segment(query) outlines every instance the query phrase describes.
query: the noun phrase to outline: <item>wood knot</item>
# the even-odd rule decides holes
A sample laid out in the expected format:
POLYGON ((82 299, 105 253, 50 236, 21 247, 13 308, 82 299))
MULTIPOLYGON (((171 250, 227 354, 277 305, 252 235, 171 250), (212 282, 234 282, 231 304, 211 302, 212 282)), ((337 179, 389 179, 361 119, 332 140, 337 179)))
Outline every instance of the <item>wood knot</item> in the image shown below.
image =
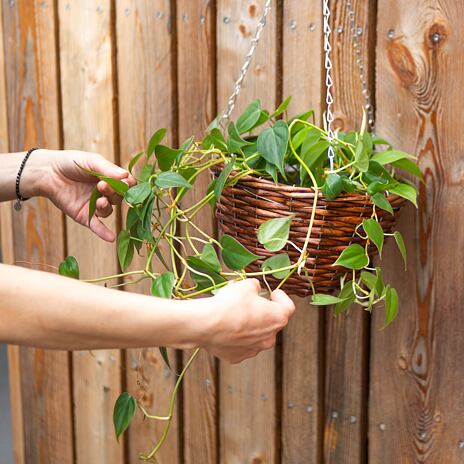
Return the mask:
POLYGON ((264 464, 264 462, 262 458, 260 457, 254 457, 251 462, 251 464, 264 464))
POLYGON ((341 131, 345 131, 347 124, 346 118, 343 116, 335 116, 333 123, 333 127, 334 129, 338 129, 341 131))
POLYGON ((398 78, 406 86, 412 86, 417 80, 416 66, 412 55, 409 49, 404 45, 396 40, 392 40, 387 43, 387 56, 391 67, 398 78))
POLYGON ((432 49, 436 49, 443 46, 446 41, 448 36, 446 28, 443 24, 438 23, 434 23, 429 29, 426 35, 425 41, 427 48, 432 49))
POLYGON ((245 26, 246 25, 240 24, 239 29, 240 32, 244 38, 246 38, 251 36, 251 32, 247 31, 247 30, 245 26))
POLYGON ((400 370, 406 370, 408 367, 408 363, 406 359, 403 356, 399 357, 399 358, 397 363, 400 370))
POLYGON ((255 17, 257 9, 256 5, 255 4, 251 4, 248 9, 249 10, 249 14, 251 18, 255 17))

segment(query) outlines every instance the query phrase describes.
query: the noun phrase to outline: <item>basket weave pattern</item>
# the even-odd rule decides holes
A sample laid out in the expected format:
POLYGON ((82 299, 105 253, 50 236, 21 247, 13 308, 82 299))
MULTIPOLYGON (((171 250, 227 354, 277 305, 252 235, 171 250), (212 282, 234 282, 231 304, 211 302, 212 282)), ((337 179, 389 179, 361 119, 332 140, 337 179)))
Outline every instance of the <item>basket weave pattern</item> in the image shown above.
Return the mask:
MULTIPOLYGON (((246 270, 250 272, 260 272, 262 261, 275 254, 266 250, 257 240, 257 228, 267 220, 294 214, 295 216, 291 226, 289 240, 301 249, 305 241, 315 195, 313 190, 309 188, 278 184, 256 177, 248 176, 241 179, 235 186, 224 189, 216 207, 216 214, 221 232, 234 237, 251 252, 264 258, 253 263, 246 270)), ((317 202, 316 214, 308 247, 308 258, 305 266, 307 273, 303 272, 299 275, 295 272, 286 282, 282 288, 290 294, 304 297, 312 293, 310 278, 317 292, 330 293, 339 288, 341 276, 347 272, 345 268, 333 265, 343 250, 352 243, 366 244, 364 240, 355 234, 355 229, 364 219, 372 216, 373 206, 368 196, 360 194, 343 194, 333 201, 327 201, 320 192, 317 202)), ((384 232, 391 232, 399 210, 406 202, 403 198, 393 195, 388 198, 394 210, 394 216, 378 208, 377 214, 384 232)), ((280 253, 287 252, 292 263, 298 260, 300 252, 291 245, 287 245, 280 253)), ((280 282, 271 276, 265 276, 270 285, 280 282)), ((373 247, 368 250, 371 257, 375 252, 373 247)))

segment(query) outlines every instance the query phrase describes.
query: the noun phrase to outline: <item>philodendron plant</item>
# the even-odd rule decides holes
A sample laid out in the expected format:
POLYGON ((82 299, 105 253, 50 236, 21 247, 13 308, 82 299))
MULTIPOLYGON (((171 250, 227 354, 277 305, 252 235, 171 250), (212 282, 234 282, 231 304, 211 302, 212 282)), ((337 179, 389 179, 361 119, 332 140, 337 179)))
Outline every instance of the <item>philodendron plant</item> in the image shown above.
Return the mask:
MULTIPOLYGON (((298 260, 291 262, 288 255, 281 252, 289 243, 291 216, 269 220, 257 229, 257 241, 275 255, 265 260, 259 272, 247 272, 247 267, 261 257, 251 252, 232 236, 226 235, 216 238, 200 228, 195 218, 203 208, 214 208, 224 189, 234 185, 245 176, 254 176, 289 185, 307 187, 331 200, 346 192, 367 195, 373 203, 373 217, 361 221, 355 232, 365 241, 366 245, 352 244, 345 249, 334 264, 346 268, 337 295, 312 293, 311 303, 315 305, 335 305, 335 314, 346 312, 353 303, 369 310, 381 303, 385 309, 385 327, 392 322, 398 311, 398 297, 395 289, 384 283, 381 267, 373 267, 367 248, 375 246, 381 255, 386 235, 393 235, 406 265, 406 250, 400 233, 385 234, 376 213, 379 209, 394 214, 385 192, 400 196, 416 205, 416 187, 401 176, 402 171, 421 179, 420 171, 412 155, 393 149, 389 142, 365 131, 365 120, 359 132, 336 133, 331 139, 326 130, 315 124, 313 110, 287 118, 288 98, 272 113, 263 109, 259 100, 253 101, 239 118, 221 131, 219 118, 211 124, 203 140, 188 139, 178 149, 162 144, 166 129, 159 129, 151 138, 145 151, 134 156, 128 167, 139 183, 130 189, 125 183, 105 177, 95 171, 89 173, 107 182, 124 200, 128 207, 125 229, 120 232, 117 245, 121 274, 96 280, 101 281, 135 275, 134 283, 144 279, 151 280, 151 295, 164 298, 188 299, 212 294, 232 280, 271 275, 280 282, 276 287, 281 287, 292 274, 304 271, 315 213, 314 204, 305 241, 298 260), (212 170, 218 172, 201 198, 190 202, 188 196, 198 179, 212 170), (136 253, 141 253, 143 248, 147 260, 143 269, 127 271, 136 253), (330 171, 327 157, 329 146, 333 147, 335 164, 330 171)), ((128 393, 123 393, 115 403, 114 424, 117 438, 127 429, 138 408, 146 419, 165 421, 165 430, 154 449, 142 456, 142 460, 156 462, 156 455, 166 438, 172 418, 177 392, 184 376, 197 354, 197 349, 179 374, 166 417, 152 415, 128 393)), ((60 273, 78 278, 79 268, 74 258, 69 257, 60 265, 60 273)), ((93 216, 99 193, 95 190, 90 200, 89 220, 93 216)), ((169 365, 166 349, 160 348, 164 360, 169 365)))

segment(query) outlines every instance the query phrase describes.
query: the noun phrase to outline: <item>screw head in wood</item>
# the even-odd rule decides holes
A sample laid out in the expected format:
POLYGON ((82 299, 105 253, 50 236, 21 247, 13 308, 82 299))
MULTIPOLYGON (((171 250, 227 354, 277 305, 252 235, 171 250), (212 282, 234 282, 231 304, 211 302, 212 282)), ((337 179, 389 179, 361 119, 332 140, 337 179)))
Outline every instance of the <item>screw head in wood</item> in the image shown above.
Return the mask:
POLYGON ((439 43, 441 39, 441 34, 438 32, 434 32, 431 37, 431 41, 435 44, 439 43))
POLYGON ((463 449, 464 449, 464 440, 460 440, 458 443, 458 448, 463 449))
POLYGON ((316 25, 314 23, 310 23, 310 24, 308 28, 310 32, 314 32, 316 29, 316 25))
POLYGON ((395 30, 391 29, 387 32, 387 36, 390 40, 391 39, 394 37, 394 31, 395 30))
POLYGON ((223 21, 224 24, 229 24, 231 22, 231 18, 227 16, 224 16, 223 21))
POLYGON ((292 19, 290 22, 290 28, 291 30, 295 30, 297 26, 297 24, 296 20, 292 19))
POLYGON ((385 431, 386 429, 386 425, 384 423, 380 423, 382 424, 379 424, 379 428, 381 431, 385 431))

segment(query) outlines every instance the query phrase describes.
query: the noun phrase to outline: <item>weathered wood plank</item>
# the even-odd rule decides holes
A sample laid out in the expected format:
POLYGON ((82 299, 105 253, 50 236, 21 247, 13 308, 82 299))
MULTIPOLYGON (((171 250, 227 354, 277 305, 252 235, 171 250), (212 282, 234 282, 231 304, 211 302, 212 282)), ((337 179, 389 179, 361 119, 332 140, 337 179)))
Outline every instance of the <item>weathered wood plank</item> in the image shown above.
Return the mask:
MULTIPOLYGON (((56 56, 54 52, 56 43, 55 18, 56 12, 52 1, 29 1, 20 2, 3 2, 3 16, 8 108, 9 141, 11 150, 18 151, 37 146, 60 148, 60 135, 58 83, 56 56)), ((20 349, 20 360, 14 351, 10 351, 10 360, 16 369, 20 361, 22 406, 24 417, 25 462, 43 463, 57 461, 65 463, 73 463, 73 450, 71 404, 69 377, 70 367, 68 354, 41 350, 20 349)), ((62 259, 64 252, 63 230, 61 214, 43 198, 27 202, 21 214, 15 215, 13 220, 14 236, 14 257, 15 261, 56 264, 62 259), (53 243, 49 239, 50 235, 54 237, 53 243)), ((22 450, 16 447, 15 451, 21 461, 22 450)), ((13 388, 17 388, 18 378, 14 378, 13 388)))
MULTIPOLYGON (((274 463, 278 452, 276 445, 277 440, 276 403, 275 349, 260 354, 257 358, 237 365, 220 364, 220 391, 221 405, 220 430, 221 436, 220 459, 222 463, 233 464, 246 462, 263 463, 274 463)), ((218 54, 218 95, 219 109, 223 111, 250 45, 250 39, 255 31, 258 19, 262 13, 264 1, 241 1, 219 0, 217 18, 218 54)), ((273 108, 276 103, 277 83, 276 71, 277 65, 277 10, 273 10, 269 19, 267 27, 262 36, 260 44, 241 93, 233 117, 238 115, 252 99, 261 98, 265 107, 273 108)))
MULTIPOLYGON (((178 0, 177 5, 178 75, 179 123, 179 142, 193 135, 200 137, 215 115, 215 55, 214 20, 215 2, 210 0, 178 0)), ((217 372, 216 360, 203 351, 184 380, 184 446, 185 462, 189 464, 203 463, 212 464, 217 462, 218 437, 217 432, 217 372)), ((196 181, 194 190, 185 199, 189 202, 197 202, 205 193, 210 179, 206 175, 196 181)), ((197 215, 196 224, 209 234, 214 234, 212 215, 206 208, 197 215)), ((190 353, 184 353, 184 363, 185 363, 190 353)))
MULTIPOLYGON (((175 132, 175 112, 173 108, 173 93, 175 88, 173 78, 172 14, 169 0, 124 0, 116 3, 116 12, 119 118, 121 157, 121 164, 127 166, 132 155, 145 149, 147 141, 153 132, 161 127, 168 128, 168 142, 172 142, 175 132)), ((137 396, 147 410, 163 415, 167 409, 175 381, 174 373, 166 367, 157 348, 138 350, 128 350, 126 357, 126 381, 128 391, 137 396)), ((164 422, 143 420, 139 413, 129 429, 129 461, 136 463, 139 453, 148 451, 155 439, 160 437, 165 426, 164 422)), ((168 439, 157 456, 159 463, 175 464, 179 462, 179 446, 178 411, 176 411, 168 439)), ((141 293, 150 294, 150 281, 147 280, 138 284, 127 286, 126 290, 141 293)), ((144 269, 145 257, 135 257, 133 265, 134 269, 144 269)), ((169 354, 174 372, 178 370, 175 361, 175 354, 172 350, 169 354)))
MULTIPOLYGON (((64 144, 66 148, 81 149, 98 152, 111 160, 115 160, 115 125, 114 117, 115 105, 113 83, 113 47, 111 33, 112 8, 110 0, 95 2, 90 0, 58 1, 59 8, 61 75, 64 144)), ((93 352, 77 352, 73 354, 74 394, 74 412, 76 444, 76 458, 78 464, 111 462, 116 464, 123 462, 123 446, 116 442, 112 422, 113 405, 120 392, 121 381, 120 368, 120 352, 115 350, 93 352)), ((68 253, 77 258, 81 266, 83 277, 111 275, 117 272, 116 254, 114 246, 101 241, 89 231, 68 220, 67 225, 68 253)), ((114 230, 116 226, 114 214, 106 223, 114 230)))
MULTIPOLYGON (((323 313, 320 308, 310 307, 308 299, 294 298, 297 309, 295 315, 283 335, 283 371, 278 374, 282 376, 282 464, 300 464, 319 463, 321 459, 322 441, 321 418, 323 407, 322 377, 323 373, 323 352, 321 342, 323 327, 323 313)), ((322 58, 322 11, 318 3, 310 2, 304 3, 293 0, 284 4, 283 17, 283 98, 292 95, 293 99, 289 111, 290 116, 314 107, 320 121, 322 113, 321 96, 322 58), (312 45, 302 52, 302 43, 312 45)))
MULTIPOLYGON (((365 463, 366 445, 367 378, 368 316, 361 308, 353 307, 349 315, 336 318, 328 314, 326 330, 326 365, 325 388, 326 402, 325 409, 324 458, 326 463, 365 463)), ((334 95, 334 125, 344 130, 358 129, 361 123, 364 101, 349 20, 347 13, 346 2, 332 2, 332 28, 334 95)), ((367 0, 356 0, 353 4, 357 26, 362 28, 360 39, 366 75, 369 83, 373 78, 373 61, 371 55, 375 38, 375 2, 367 0)))
POLYGON ((388 330, 380 331, 383 313, 376 314, 372 332, 371 377, 369 421, 369 462, 414 462, 440 464, 456 464, 464 461, 464 410, 464 372, 461 356, 464 350, 464 324, 461 313, 464 295, 462 262, 464 241, 462 222, 462 176, 460 172, 464 142, 461 126, 464 89, 461 83, 464 70, 462 48, 464 25, 461 1, 381 1, 379 5, 377 72, 378 132, 389 139, 400 148, 416 154, 425 176, 425 184, 420 187, 419 209, 409 208, 402 212, 399 228, 404 235, 409 255, 409 269, 406 274, 402 272, 401 256, 390 246, 387 251, 389 271, 385 278, 399 291, 400 307, 398 318, 388 330))

